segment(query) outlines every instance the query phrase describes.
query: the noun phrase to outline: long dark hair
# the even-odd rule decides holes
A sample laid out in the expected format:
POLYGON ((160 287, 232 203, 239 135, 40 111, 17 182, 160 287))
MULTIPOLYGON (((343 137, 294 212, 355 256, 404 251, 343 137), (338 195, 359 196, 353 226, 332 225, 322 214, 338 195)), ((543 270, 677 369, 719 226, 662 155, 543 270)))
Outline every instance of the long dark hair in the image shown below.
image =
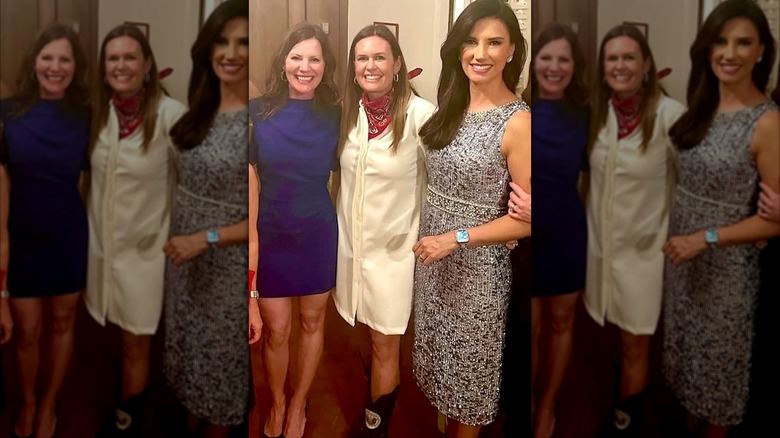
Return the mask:
POLYGON ((159 80, 157 67, 150 44, 142 32, 135 25, 123 24, 114 28, 106 35, 101 44, 99 61, 95 84, 96 84, 95 97, 93 101, 93 112, 90 147, 90 155, 101 131, 107 125, 109 112, 109 104, 113 91, 106 79, 105 63, 106 59, 106 46, 111 40, 124 36, 131 38, 139 44, 145 61, 150 62, 151 67, 148 73, 148 80, 143 85, 144 93, 141 105, 141 112, 143 116, 141 127, 143 134, 143 151, 146 151, 153 138, 157 117, 157 108, 164 91, 159 80))
POLYGON ((590 142, 591 147, 600 130, 606 125, 608 110, 608 103, 613 92, 605 80, 604 50, 607 43, 614 38, 625 36, 635 41, 640 47, 643 59, 650 61, 650 67, 646 75, 647 80, 643 84, 643 94, 639 109, 641 117, 642 141, 640 149, 644 152, 652 138, 656 117, 656 108, 661 95, 661 89, 658 81, 656 67, 652 53, 645 37, 634 25, 622 24, 611 29, 604 37, 600 45, 597 72, 594 78, 593 95, 593 115, 591 119, 590 142))
POLYGON ((532 55, 530 64, 531 80, 531 100, 535 102, 538 98, 538 81, 535 74, 535 62, 538 55, 542 48, 551 42, 560 39, 564 39, 569 45, 572 55, 572 60, 574 64, 573 74, 570 82, 564 91, 563 101, 565 109, 579 109, 588 104, 588 95, 586 77, 586 61, 576 36, 570 27, 557 23, 553 23, 539 34, 532 45, 532 55))
POLYGON ((221 4, 214 10, 205 23, 191 49, 191 57, 193 65, 188 86, 188 110, 172 127, 170 134, 174 144, 181 149, 192 149, 201 143, 205 138, 217 113, 221 99, 220 88, 220 80, 212 68, 212 51, 215 43, 220 37, 226 23, 233 19, 243 17, 248 19, 249 13, 248 3, 244 0, 230 0, 221 4))
POLYGON ((346 74, 344 89, 345 96, 342 108, 340 135, 340 145, 343 145, 349 132, 355 127, 357 121, 359 106, 359 101, 364 90, 355 82, 355 70, 354 66, 356 45, 359 41, 372 36, 376 36, 386 40, 392 50, 393 61, 400 60, 400 68, 397 75, 398 80, 393 85, 393 95, 390 107, 392 112, 392 128, 393 136, 392 149, 395 153, 402 138, 406 119, 406 111, 410 97, 414 90, 408 79, 408 70, 400 46, 392 32, 386 27, 382 25, 370 25, 363 28, 354 38, 350 48, 348 66, 346 74))
POLYGON ((20 71, 16 81, 16 89, 12 97, 14 102, 11 112, 12 117, 20 117, 36 104, 40 99, 40 89, 35 70, 36 61, 37 57, 45 46, 55 40, 66 39, 71 47, 75 65, 73 77, 71 82, 65 91, 64 101, 66 109, 74 112, 85 107, 89 104, 89 94, 87 82, 88 73, 87 62, 77 36, 70 26, 54 23, 44 28, 40 33, 32 47, 27 53, 23 59, 20 71))
POLYGON ((477 0, 464 9, 454 24, 440 50, 442 66, 437 95, 438 109, 420 130, 420 135, 427 146, 433 149, 440 149, 446 146, 454 139, 461 124, 470 99, 469 88, 469 81, 461 65, 460 56, 462 46, 479 20, 486 18, 499 18, 508 29, 511 43, 515 46, 512 62, 506 64, 502 73, 503 81, 507 88, 512 91, 516 90, 527 55, 527 43, 520 30, 518 19, 506 3, 499 0, 477 0))
POLYGON ((262 119, 270 117, 286 104, 289 97, 289 84, 281 78, 284 74, 285 61, 287 56, 294 46, 305 40, 313 38, 320 43, 323 55, 325 66, 321 82, 315 90, 314 101, 315 108, 322 109, 338 105, 340 97, 335 80, 336 61, 330 46, 328 37, 320 27, 305 22, 299 24, 292 28, 274 57, 266 81, 266 90, 259 98, 262 103, 258 116, 262 119))
POLYGON ((674 144, 680 149, 690 149, 699 144, 706 134, 708 128, 716 113, 719 101, 719 81, 711 69, 710 58, 711 49, 726 22, 735 18, 746 18, 754 24, 758 32, 760 43, 764 45, 763 60, 754 65, 751 76, 753 83, 760 92, 765 93, 775 57, 775 44, 766 18, 761 8, 752 1, 746 0, 727 0, 716 7, 707 18, 698 33, 690 50, 691 67, 686 96, 688 109, 670 130, 670 136, 674 144))

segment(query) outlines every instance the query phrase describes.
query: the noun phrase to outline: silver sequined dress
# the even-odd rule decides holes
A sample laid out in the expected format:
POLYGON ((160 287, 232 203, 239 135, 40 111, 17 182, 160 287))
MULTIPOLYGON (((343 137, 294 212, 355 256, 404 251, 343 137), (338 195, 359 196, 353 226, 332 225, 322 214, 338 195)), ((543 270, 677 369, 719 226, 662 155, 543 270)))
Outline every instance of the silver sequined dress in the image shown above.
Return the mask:
MULTIPOLYGON (((484 425, 496 419, 498 408, 504 338, 511 280, 511 267, 508 249, 503 244, 459 250, 428 267, 418 263, 415 272, 415 284, 413 370, 417 383, 432 404, 448 417, 469 425, 484 425)), ((484 112, 467 113, 455 139, 445 149, 428 151, 428 183, 427 200, 422 211, 420 236, 429 236, 483 224, 505 215, 510 175, 500 147, 508 119, 518 111, 531 111, 524 102, 515 101, 484 112)))
MULTIPOLYGON (((759 287, 758 249, 751 243, 706 250, 695 258, 676 266, 667 261, 664 282, 664 345, 663 366, 667 383, 686 409, 695 416, 717 425, 736 425, 744 419, 748 399, 755 309, 759 287)), ((718 228, 734 224, 756 213, 758 173, 755 161, 750 152, 750 145, 757 120, 767 111, 778 108, 769 101, 743 110, 717 114, 702 142, 694 148, 679 152, 677 168, 678 183, 670 220, 670 236, 685 235, 711 228, 718 228)))
MULTIPOLYGON (((245 420, 250 408, 248 344, 246 339, 248 250, 246 243, 211 249, 177 267, 169 261, 166 267, 164 319, 165 328, 164 371, 169 386, 189 412, 213 424, 226 426, 237 425, 245 420)), ((180 151, 177 161, 179 180, 171 221, 171 236, 184 235, 232 225, 248 219, 248 182, 247 175, 248 113, 246 109, 232 112, 218 113, 204 141, 193 149, 180 151)))

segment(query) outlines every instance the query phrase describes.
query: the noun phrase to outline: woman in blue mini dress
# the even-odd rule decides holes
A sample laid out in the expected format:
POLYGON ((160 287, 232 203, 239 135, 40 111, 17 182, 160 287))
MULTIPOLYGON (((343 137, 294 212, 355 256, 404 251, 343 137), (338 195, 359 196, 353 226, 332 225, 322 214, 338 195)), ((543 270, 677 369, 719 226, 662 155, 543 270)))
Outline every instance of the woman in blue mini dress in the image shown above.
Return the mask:
POLYGON ((12 431, 18 436, 51 437, 55 433, 57 395, 66 373, 73 349, 75 315, 80 292, 85 288, 88 229, 85 209, 79 190, 80 173, 86 168, 86 154, 89 137, 89 115, 86 79, 86 60, 75 33, 67 26, 53 25, 43 30, 21 65, 14 96, 0 103, 0 112, 4 129, 0 150, 0 164, 4 168, 10 188, 8 204, 7 223, 0 223, 5 230, 0 236, 8 236, 9 252, 6 283, 16 332, 15 359, 21 395, 21 406, 12 431), (49 364, 42 370, 40 341, 44 318, 51 321, 51 347, 45 355, 49 364), (42 394, 37 396, 35 388, 41 370, 42 394))
POLYGON ((251 152, 258 167, 260 183, 259 216, 256 224, 258 237, 255 288, 259 294, 258 304, 263 323, 262 358, 273 401, 271 410, 263 426, 265 436, 296 438, 303 435, 306 419, 306 401, 323 349, 325 312, 329 293, 336 283, 337 219, 327 185, 330 172, 334 168, 339 134, 339 97, 334 80, 335 59, 329 47, 327 35, 318 27, 303 23, 291 30, 274 59, 264 95, 250 102, 249 113, 253 124, 251 152), (293 396, 287 405, 284 388, 289 360, 289 340, 292 316, 292 298, 298 297, 300 332, 297 374, 293 396))

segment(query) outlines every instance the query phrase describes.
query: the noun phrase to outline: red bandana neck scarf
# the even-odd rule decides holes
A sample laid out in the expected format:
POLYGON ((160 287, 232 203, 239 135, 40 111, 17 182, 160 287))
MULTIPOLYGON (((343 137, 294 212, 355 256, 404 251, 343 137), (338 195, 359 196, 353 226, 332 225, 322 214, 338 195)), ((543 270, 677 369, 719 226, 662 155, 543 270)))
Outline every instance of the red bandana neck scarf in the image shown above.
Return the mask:
POLYGON ((632 134, 641 121, 641 117, 639 113, 639 108, 643 95, 643 89, 640 89, 637 93, 624 99, 620 99, 613 93, 611 97, 611 102, 616 114, 618 125, 618 138, 622 139, 632 134))
POLYGON ((367 94, 364 92, 361 99, 367 115, 369 124, 369 140, 379 136, 384 132, 389 125, 392 119, 392 114, 390 110, 390 104, 392 100, 392 89, 387 94, 372 101, 369 101, 367 94))
POLYGON ((141 104, 143 99, 144 91, 143 89, 137 93, 125 99, 120 98, 115 92, 112 97, 112 102, 116 112, 119 122, 120 133, 119 138, 123 139, 133 134, 140 125, 142 120, 141 109, 141 104))

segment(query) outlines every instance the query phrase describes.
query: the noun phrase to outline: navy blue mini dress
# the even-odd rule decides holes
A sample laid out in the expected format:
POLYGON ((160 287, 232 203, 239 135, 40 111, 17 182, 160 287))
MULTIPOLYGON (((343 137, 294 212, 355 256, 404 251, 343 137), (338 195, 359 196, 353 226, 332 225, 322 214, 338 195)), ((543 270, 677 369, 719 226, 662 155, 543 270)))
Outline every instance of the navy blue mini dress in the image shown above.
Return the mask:
POLYGON ((587 248, 587 223, 583 204, 577 190, 578 176, 585 165, 586 149, 588 138, 588 112, 583 109, 566 109, 562 101, 539 100, 533 108, 532 151, 532 187, 534 199, 532 249, 533 274, 532 279, 532 297, 563 295, 584 289, 587 248))
POLYGON ((78 188, 80 174, 87 166, 87 149, 89 138, 89 112, 87 108, 76 110, 68 109, 62 100, 41 100, 19 117, 12 115, 14 102, 9 99, 0 101, 0 114, 3 124, 3 136, 0 142, 0 164, 6 166, 10 180, 10 205, 8 223, 10 257, 8 269, 7 286, 12 298, 53 296, 81 291, 86 287, 88 228, 85 207, 78 188))

